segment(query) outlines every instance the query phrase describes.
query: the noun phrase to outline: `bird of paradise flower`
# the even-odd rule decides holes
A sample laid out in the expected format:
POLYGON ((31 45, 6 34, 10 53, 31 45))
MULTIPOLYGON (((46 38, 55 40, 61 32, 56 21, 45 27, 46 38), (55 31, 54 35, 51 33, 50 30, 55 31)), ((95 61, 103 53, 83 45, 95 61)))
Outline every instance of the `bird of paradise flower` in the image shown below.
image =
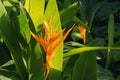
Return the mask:
POLYGON ((42 37, 42 35, 38 35, 40 36, 34 34, 31 30, 31 34, 36 41, 39 42, 39 43, 43 48, 46 54, 46 72, 47 76, 50 70, 50 63, 53 59, 54 58, 56 49, 60 46, 60 45, 66 38, 72 29, 73 29, 74 25, 70 28, 62 38, 62 39, 56 42, 55 41, 61 36, 64 31, 63 29, 61 32, 56 32, 58 31, 53 28, 51 28, 53 29, 49 31, 49 27, 51 22, 51 20, 48 21, 48 24, 44 19, 43 21, 43 27, 45 31, 45 35, 42 37))
MULTIPOLYGON (((86 30, 83 26, 79 25, 78 24, 78 29, 82 37, 84 44, 86 44, 86 30)), ((86 20, 85 25, 88 25, 88 22, 86 20)))

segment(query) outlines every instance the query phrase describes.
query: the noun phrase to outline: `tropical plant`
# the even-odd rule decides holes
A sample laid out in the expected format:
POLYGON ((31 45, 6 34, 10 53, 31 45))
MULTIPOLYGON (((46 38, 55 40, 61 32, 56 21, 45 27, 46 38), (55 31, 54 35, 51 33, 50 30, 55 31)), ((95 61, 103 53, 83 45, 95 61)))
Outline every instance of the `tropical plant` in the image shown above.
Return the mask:
POLYGON ((112 0, 33 0, 0 0, 0 80, 120 80, 120 52, 119 54, 120 48, 120 27, 119 29, 120 23, 120 2, 117 0, 116 1, 112 0))

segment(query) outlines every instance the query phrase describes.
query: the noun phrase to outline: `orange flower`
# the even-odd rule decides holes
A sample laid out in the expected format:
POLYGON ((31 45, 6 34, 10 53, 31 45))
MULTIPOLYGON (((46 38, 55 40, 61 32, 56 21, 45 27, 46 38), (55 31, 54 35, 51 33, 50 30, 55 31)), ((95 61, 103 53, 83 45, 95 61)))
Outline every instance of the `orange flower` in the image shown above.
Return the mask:
MULTIPOLYGON (((86 43, 86 30, 83 26, 79 25, 78 24, 78 29, 81 35, 84 42, 85 45, 86 43)), ((88 25, 88 22, 85 22, 86 25, 88 25)))
POLYGON ((60 41, 56 42, 56 41, 62 34, 64 30, 62 30, 62 31, 58 33, 57 30, 53 29, 50 31, 49 32, 50 20, 48 23, 45 21, 43 21, 43 27, 45 31, 45 34, 43 38, 41 34, 40 36, 35 35, 32 31, 31 34, 37 42, 39 42, 42 47, 43 47, 46 54, 46 74, 48 74, 50 70, 50 63, 53 59, 55 54, 56 49, 58 48, 61 43, 65 40, 67 36, 73 28, 75 26, 71 26, 73 27, 69 29, 60 41))

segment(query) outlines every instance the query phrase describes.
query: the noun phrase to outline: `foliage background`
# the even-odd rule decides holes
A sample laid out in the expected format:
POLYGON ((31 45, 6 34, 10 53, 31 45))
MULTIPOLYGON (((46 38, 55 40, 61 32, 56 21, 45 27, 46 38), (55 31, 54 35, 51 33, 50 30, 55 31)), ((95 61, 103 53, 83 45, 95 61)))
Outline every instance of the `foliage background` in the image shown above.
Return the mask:
POLYGON ((120 80, 120 0, 37 0, 31 1, 33 0, 0 0, 0 80, 57 80, 98 80, 120 80), (45 68, 44 53, 41 47, 31 36, 30 31, 32 31, 37 34, 44 31, 42 27, 42 21, 44 18, 47 22, 52 15, 52 24, 51 28, 55 28, 61 31, 63 27, 67 31, 75 22, 76 25, 65 41, 63 45, 58 48, 54 59, 51 64, 51 70, 48 76, 45 75, 45 68), (77 28, 77 24, 82 25, 87 31, 86 36, 87 44, 84 44, 80 34, 77 28), (89 25, 87 26, 83 23, 88 20, 89 25))

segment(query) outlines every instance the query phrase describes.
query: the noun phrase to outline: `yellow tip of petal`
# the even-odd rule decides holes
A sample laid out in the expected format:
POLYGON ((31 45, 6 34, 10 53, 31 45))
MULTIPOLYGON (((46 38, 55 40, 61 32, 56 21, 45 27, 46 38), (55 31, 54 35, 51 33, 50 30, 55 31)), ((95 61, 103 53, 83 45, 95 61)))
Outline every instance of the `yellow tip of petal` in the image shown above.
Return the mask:
POLYGON ((49 26, 46 21, 43 20, 43 26, 46 34, 47 32, 48 34, 49 26))

